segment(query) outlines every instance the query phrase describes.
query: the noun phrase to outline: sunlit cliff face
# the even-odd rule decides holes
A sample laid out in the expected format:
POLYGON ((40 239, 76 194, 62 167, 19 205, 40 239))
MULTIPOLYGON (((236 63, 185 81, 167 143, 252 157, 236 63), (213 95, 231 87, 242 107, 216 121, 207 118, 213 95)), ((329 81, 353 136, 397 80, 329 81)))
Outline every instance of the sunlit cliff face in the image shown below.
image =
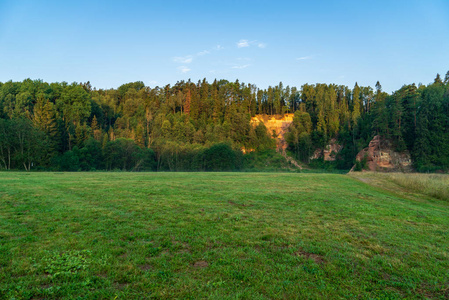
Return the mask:
POLYGON ((276 138, 277 146, 277 150, 284 150, 287 148, 287 144, 285 140, 284 136, 287 132, 288 128, 293 121, 294 114, 290 113, 291 114, 279 115, 274 115, 270 116, 266 115, 257 115, 251 119, 251 124, 255 126, 261 122, 264 124, 270 134, 276 138))

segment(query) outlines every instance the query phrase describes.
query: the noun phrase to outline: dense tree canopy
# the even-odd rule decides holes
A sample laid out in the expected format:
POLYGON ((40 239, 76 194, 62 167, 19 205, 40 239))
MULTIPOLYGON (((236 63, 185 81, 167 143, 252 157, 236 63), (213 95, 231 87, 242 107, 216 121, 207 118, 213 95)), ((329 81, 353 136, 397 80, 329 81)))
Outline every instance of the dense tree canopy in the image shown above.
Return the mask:
POLYGON ((356 85, 351 89, 346 86, 330 84, 305 84, 299 88, 280 84, 259 90, 255 85, 216 79, 211 84, 204 79, 196 83, 181 81, 172 86, 150 88, 139 82, 127 83, 116 89, 97 90, 88 83, 48 83, 38 80, 0 83, 0 169, 34 168, 70 170, 122 169, 131 170, 234 170, 241 168, 241 148, 262 151, 274 148, 274 143, 264 125, 252 126, 250 120, 256 114, 275 114, 294 113, 294 120, 286 137, 290 150, 298 159, 308 162, 315 149, 322 147, 331 139, 336 138, 345 146, 339 157, 339 167, 347 169, 351 166, 358 151, 365 146, 374 135, 378 134, 391 139, 398 150, 408 149, 412 154, 416 168, 420 170, 449 169, 449 71, 443 81, 439 75, 429 86, 406 85, 391 95, 383 92, 379 82, 373 88, 356 85))

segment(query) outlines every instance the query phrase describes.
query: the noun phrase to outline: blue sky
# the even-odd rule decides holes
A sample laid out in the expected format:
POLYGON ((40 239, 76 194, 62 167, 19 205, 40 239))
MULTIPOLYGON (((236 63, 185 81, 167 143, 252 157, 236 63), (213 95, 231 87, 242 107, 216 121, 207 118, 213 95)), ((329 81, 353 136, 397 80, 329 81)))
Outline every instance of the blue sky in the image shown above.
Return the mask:
POLYGON ((225 1, 43 1, 0 0, 0 81, 31 79, 42 79, 46 81, 91 82, 96 88, 112 88, 128 82, 140 80, 151 87, 175 83, 179 80, 224 79, 253 83, 262 88, 280 83, 298 87, 306 83, 336 83, 353 87, 356 81, 361 85, 374 86, 378 79, 386 92, 390 92, 408 83, 431 83, 438 72, 443 76, 449 69, 449 0, 407 1, 225 1))

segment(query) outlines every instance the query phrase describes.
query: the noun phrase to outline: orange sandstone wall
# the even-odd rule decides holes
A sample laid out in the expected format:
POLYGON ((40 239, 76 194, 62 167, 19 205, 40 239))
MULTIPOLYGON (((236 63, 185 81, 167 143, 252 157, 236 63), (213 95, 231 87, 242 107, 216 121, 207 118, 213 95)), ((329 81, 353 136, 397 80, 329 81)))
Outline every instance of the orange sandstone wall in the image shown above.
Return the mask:
POLYGON ((267 129, 270 134, 275 133, 277 142, 277 146, 278 150, 282 151, 287 148, 287 144, 284 137, 286 133, 288 128, 293 121, 294 114, 290 113, 291 114, 277 115, 257 115, 251 119, 251 125, 257 126, 261 121, 265 125, 267 129))

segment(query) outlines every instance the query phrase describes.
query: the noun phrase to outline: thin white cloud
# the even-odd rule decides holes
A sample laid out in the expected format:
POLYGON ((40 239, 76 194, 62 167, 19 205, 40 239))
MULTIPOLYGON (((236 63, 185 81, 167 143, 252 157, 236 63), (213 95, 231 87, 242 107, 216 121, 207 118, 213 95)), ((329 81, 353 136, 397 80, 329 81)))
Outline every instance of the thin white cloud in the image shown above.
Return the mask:
POLYGON ((211 52, 207 50, 203 50, 203 51, 197 53, 197 56, 202 56, 206 55, 210 53, 211 52))
POLYGON ((174 56, 173 61, 177 63, 188 64, 192 62, 193 61, 193 57, 190 55, 182 57, 175 57, 174 56))
POLYGON ((180 72, 184 74, 192 70, 186 66, 181 66, 179 67, 178 68, 178 69, 180 72))
POLYGON ((158 82, 154 80, 150 80, 149 83, 151 85, 156 85, 158 82))
POLYGON ((242 39, 237 43, 237 47, 240 48, 249 47, 249 41, 244 39, 242 39))
POLYGON ((250 64, 245 64, 247 65, 237 65, 232 67, 232 69, 242 69, 246 68, 250 66, 250 64))
POLYGON ((295 59, 299 61, 305 60, 309 60, 313 58, 313 56, 311 55, 309 56, 305 56, 297 58, 295 59))
POLYGON ((241 39, 240 41, 236 43, 237 47, 240 48, 248 47, 252 46, 256 46, 259 48, 264 48, 268 45, 267 44, 256 40, 250 41, 246 39, 241 39))
POLYGON ((224 47, 220 45, 216 45, 213 49, 219 51, 219 50, 223 50, 224 48, 224 47))

